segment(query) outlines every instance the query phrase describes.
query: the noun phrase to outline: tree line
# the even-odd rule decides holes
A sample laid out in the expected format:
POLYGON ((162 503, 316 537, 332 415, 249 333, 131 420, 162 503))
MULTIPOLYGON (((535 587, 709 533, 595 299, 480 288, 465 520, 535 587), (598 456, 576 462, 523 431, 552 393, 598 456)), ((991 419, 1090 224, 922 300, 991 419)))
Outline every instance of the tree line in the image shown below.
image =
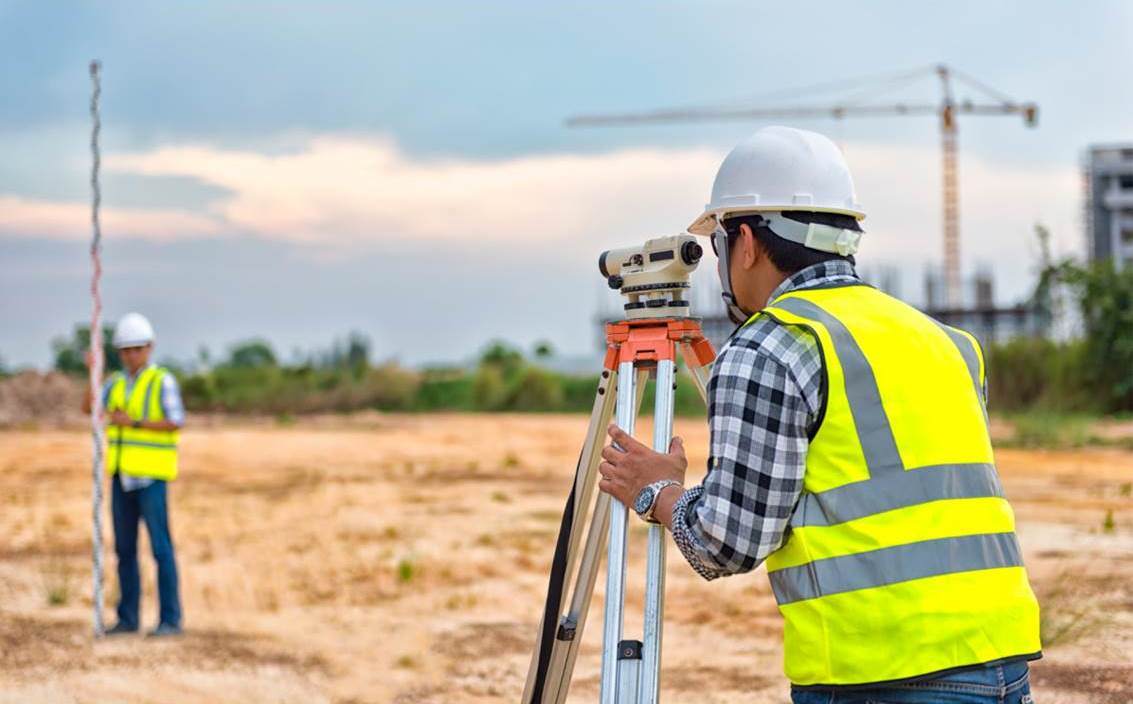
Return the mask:
MULTIPOLYGON (((353 332, 343 341, 292 362, 283 362, 268 341, 257 338, 234 344, 223 358, 214 361, 203 349, 193 363, 161 360, 179 379, 185 404, 189 411, 279 415, 324 412, 346 412, 365 409, 393 411, 588 412, 593 403, 599 375, 568 375, 546 368, 555 351, 549 343, 539 342, 526 354, 516 346, 497 340, 484 347, 473 365, 435 366, 417 370, 392 362, 372 363, 368 338, 353 332)), ((71 335, 53 342, 55 369, 72 375, 85 374, 84 356, 90 342, 89 326, 77 326, 71 335)), ((703 413, 704 407, 691 384, 678 386, 677 413, 703 413)), ((103 329, 103 346, 108 370, 117 371, 121 367, 111 341, 112 327, 103 329)))
MULTIPOLYGON (((186 406, 193 411, 282 414, 373 409, 397 411, 590 411, 598 375, 571 376, 548 370, 546 363, 554 353, 549 343, 538 343, 529 354, 503 341, 487 344, 473 365, 409 369, 394 362, 372 363, 370 344, 364 335, 353 333, 329 347, 285 364, 266 340, 252 339, 233 345, 222 359, 214 361, 205 349, 191 365, 166 361, 181 381, 186 406)), ((1119 268, 1109 260, 1086 265, 1071 260, 1046 262, 1031 303, 1052 313, 1060 306, 1074 309, 1081 330, 1073 339, 1059 340, 1048 337, 1018 338, 986 350, 990 394, 993 411, 1047 411, 1063 413, 1133 413, 1133 267, 1119 268)), ((77 326, 71 335, 53 342, 55 369, 72 374, 85 374, 84 355, 89 343, 89 327, 77 326)), ((677 413, 704 413, 704 406, 689 383, 678 385, 677 413)), ((101 332, 108 370, 119 369, 109 326, 101 332)))
POLYGON ((1034 296, 1034 304, 1053 312, 1056 307, 1067 306, 1075 313, 1080 330, 1070 340, 1055 340, 1048 337, 1019 338, 988 351, 989 395, 998 410, 1037 410, 1116 414, 1133 412, 1133 267, 1119 268, 1111 259, 1084 265, 1069 259, 1045 266, 1034 296))

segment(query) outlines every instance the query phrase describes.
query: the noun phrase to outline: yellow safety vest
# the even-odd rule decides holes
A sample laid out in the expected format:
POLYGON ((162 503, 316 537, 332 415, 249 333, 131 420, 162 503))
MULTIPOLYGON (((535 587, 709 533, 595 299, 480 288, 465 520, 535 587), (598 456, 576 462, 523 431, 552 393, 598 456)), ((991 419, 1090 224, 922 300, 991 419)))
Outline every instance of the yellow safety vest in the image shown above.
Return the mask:
MULTIPOLYGON (((177 447, 179 432, 175 430, 166 431, 117 426, 111 426, 108 433, 107 470, 111 475, 119 471, 126 475, 166 480, 175 480, 178 470, 177 447)), ((156 366, 150 366, 139 374, 127 397, 125 376, 120 372, 113 378, 106 405, 106 411, 124 410, 131 420, 164 420, 165 416, 161 405, 161 387, 164 376, 169 371, 156 366)))
POLYGON ((942 325, 895 298, 862 284, 787 292, 747 322, 766 315, 781 324, 810 330, 817 338, 825 366, 825 408, 807 454, 803 492, 793 514, 785 543, 766 560, 770 581, 785 622, 784 645, 785 672, 794 685, 847 685, 899 680, 970 665, 1039 654, 1039 609, 1024 569, 1013 516, 995 470, 983 396, 985 366, 977 341, 968 333, 942 325))

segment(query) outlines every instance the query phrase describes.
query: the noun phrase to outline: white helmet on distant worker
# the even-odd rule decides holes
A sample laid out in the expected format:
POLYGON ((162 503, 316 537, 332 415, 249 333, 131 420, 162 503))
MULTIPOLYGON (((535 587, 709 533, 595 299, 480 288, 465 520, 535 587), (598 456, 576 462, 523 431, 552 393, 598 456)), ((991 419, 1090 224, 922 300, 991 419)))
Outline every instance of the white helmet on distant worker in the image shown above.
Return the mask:
MULTIPOLYGON (((720 220, 733 215, 803 211, 845 214, 860 220, 866 215, 857 202, 852 176, 841 151, 829 138, 815 132, 782 126, 761 128, 731 150, 720 166, 713 185, 711 199, 704 211, 688 228, 689 233, 711 236, 720 220)), ((816 249, 852 254, 846 242, 826 241, 839 236, 825 227, 814 228, 772 215, 771 229, 781 236, 816 249)), ((851 248, 856 249, 856 239, 851 248)))
POLYGON ((148 320, 142 315, 134 311, 123 316, 116 325, 113 337, 113 344, 117 348, 137 347, 152 343, 155 338, 154 329, 148 320))

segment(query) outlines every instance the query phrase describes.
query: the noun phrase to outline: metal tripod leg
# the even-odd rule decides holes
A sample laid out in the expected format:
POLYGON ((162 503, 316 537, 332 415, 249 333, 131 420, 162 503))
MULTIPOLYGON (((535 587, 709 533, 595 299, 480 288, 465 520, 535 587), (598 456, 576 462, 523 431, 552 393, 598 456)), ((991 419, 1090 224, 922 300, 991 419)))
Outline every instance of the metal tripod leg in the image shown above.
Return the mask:
MULTIPOLYGON (((604 627, 601 672, 600 704, 617 704, 619 696, 619 645, 622 637, 626 565, 626 537, 628 512, 626 506, 617 500, 609 500, 609 542, 607 548, 607 581, 605 595, 604 627)), ((633 435, 636 409, 632 404, 635 397, 634 378, 633 374, 634 366, 633 361, 624 361, 619 366, 619 382, 616 409, 617 425, 628 434, 633 435)))
POLYGON ((566 698, 603 552, 608 552, 601 681, 602 704, 654 704, 658 701, 665 563, 665 537, 662 528, 654 525, 649 532, 643 641, 623 640, 628 508, 604 493, 594 498, 604 430, 616 408, 618 425, 631 435, 649 375, 647 368, 657 367, 658 380, 654 421, 654 449, 666 453, 671 440, 675 392, 675 347, 679 345, 697 389, 704 400, 714 351, 695 322, 687 318, 652 321, 625 321, 607 325, 607 362, 592 411, 588 433, 576 468, 575 479, 557 540, 544 612, 522 704, 563 704, 566 698), (586 526, 591 500, 595 507, 586 526), (583 527, 587 526, 585 542, 581 546, 583 527), (616 370, 612 366, 615 359, 621 358, 616 370))
MULTIPOLYGON (((665 530, 663 526, 654 524, 649 527, 648 538, 640 694, 637 700, 643 704, 656 704, 659 700, 659 685, 665 567, 665 530)), ((653 447, 656 452, 668 453, 672 435, 675 388, 675 363, 671 358, 658 361, 655 398, 653 447)))
MULTIPOLYGON (((659 698, 659 682, 665 562, 665 534, 662 526, 654 525, 649 529, 643 642, 622 640, 626 562, 625 555, 627 508, 619 502, 612 500, 610 512, 610 539, 607 569, 607 583, 601 690, 601 704, 636 704, 640 702, 656 703, 659 698)), ((671 350, 668 358, 658 361, 654 421, 654 450, 668 452, 671 439, 674 398, 675 368, 671 350)), ((629 393, 619 388, 618 425, 632 434, 635 420, 633 410, 622 412, 622 393, 629 393)))

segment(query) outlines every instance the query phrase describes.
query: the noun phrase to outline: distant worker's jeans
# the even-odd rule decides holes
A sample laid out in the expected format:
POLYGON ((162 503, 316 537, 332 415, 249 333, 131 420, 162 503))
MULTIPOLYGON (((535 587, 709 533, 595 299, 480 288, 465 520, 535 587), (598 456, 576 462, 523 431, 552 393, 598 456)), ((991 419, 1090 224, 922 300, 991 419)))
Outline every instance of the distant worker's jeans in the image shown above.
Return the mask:
POLYGON ((139 627, 139 604, 141 588, 137 552, 137 544, 139 520, 144 520, 157 566, 157 576, 160 605, 160 622, 174 626, 180 626, 181 614, 178 590, 178 577, 174 551, 168 521, 166 481, 156 480, 144 488, 126 492, 122 487, 119 474, 115 474, 112 483, 112 508, 118 569, 120 596, 117 612, 119 622, 123 627, 134 628, 139 627))
POLYGON ((864 689, 792 690, 792 704, 1033 704, 1029 684, 1027 662, 1021 661, 958 672, 933 679, 864 689))

